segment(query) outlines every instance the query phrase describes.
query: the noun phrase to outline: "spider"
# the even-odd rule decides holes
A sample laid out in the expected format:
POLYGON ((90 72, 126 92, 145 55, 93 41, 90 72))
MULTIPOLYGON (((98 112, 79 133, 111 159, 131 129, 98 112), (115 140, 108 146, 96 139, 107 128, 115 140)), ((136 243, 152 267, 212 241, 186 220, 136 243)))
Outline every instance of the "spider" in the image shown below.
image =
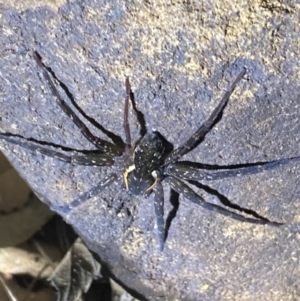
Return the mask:
POLYGON ((196 147, 202 142, 205 136, 219 120, 236 86, 246 73, 246 68, 242 70, 206 121, 181 145, 175 149, 168 147, 167 141, 160 133, 155 131, 142 133, 141 138, 133 145, 131 139, 128 117, 130 100, 136 114, 141 113, 135 107, 129 79, 125 79, 126 94, 124 112, 124 119, 125 143, 121 138, 106 130, 102 130, 113 141, 110 142, 95 136, 78 116, 62 98, 52 79, 54 75, 49 68, 44 65, 39 54, 35 51, 33 56, 59 106, 78 128, 86 139, 96 147, 98 151, 78 151, 66 154, 60 150, 50 148, 38 141, 7 133, 0 133, 0 139, 56 159, 73 164, 95 166, 113 166, 122 162, 120 174, 113 172, 103 179, 92 189, 80 195, 69 204, 62 206, 52 206, 51 209, 59 213, 66 213, 96 195, 100 194, 103 190, 114 182, 123 180, 123 186, 133 195, 140 195, 148 197, 154 193, 154 210, 156 219, 157 233, 160 251, 163 251, 166 235, 164 216, 164 196, 162 183, 166 183, 176 192, 184 198, 198 205, 207 210, 229 217, 238 221, 261 225, 280 226, 282 223, 272 221, 260 215, 254 211, 229 202, 223 203, 224 207, 207 202, 191 188, 190 184, 194 185, 198 182, 217 180, 232 177, 256 174, 267 170, 271 170, 296 161, 300 161, 300 157, 296 157, 271 161, 237 165, 219 166, 210 166, 199 164, 195 167, 195 162, 178 162, 182 157, 196 147), (252 217, 247 217, 242 214, 230 210, 225 207, 229 207, 252 217))

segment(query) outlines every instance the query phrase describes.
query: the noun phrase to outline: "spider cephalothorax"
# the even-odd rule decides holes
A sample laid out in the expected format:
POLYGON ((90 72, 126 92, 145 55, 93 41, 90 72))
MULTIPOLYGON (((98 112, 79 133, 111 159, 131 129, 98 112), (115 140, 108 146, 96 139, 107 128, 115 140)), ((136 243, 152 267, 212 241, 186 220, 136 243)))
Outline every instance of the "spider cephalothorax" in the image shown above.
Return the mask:
POLYGON ((160 133, 154 131, 145 134, 139 142, 135 148, 133 154, 133 162, 135 163, 127 168, 124 174, 124 180, 126 188, 134 195, 141 195, 151 191, 155 186, 158 180, 159 176, 159 170, 163 164, 166 156, 170 151, 171 148, 169 147, 168 143, 160 133))
POLYGON ((277 160, 269 162, 227 166, 216 166, 208 168, 204 165, 198 164, 196 168, 193 162, 178 162, 181 158, 200 143, 218 120, 238 82, 243 78, 246 70, 241 71, 231 86, 207 120, 196 130, 186 142, 174 149, 159 132, 145 132, 136 144, 132 146, 128 119, 129 103, 130 99, 136 114, 141 113, 135 108, 128 78, 125 79, 126 95, 124 113, 124 129, 126 138, 125 142, 118 136, 106 130, 101 126, 103 132, 110 138, 112 142, 94 136, 87 127, 60 95, 50 75, 50 71, 43 64, 39 55, 34 52, 34 57, 60 107, 80 130, 87 140, 91 142, 97 149, 97 151, 79 151, 66 154, 60 150, 49 148, 38 142, 7 133, 0 133, 0 139, 63 161, 74 164, 96 166, 112 166, 118 161, 116 157, 121 157, 124 164, 118 174, 114 171, 101 181, 89 191, 84 193, 70 203, 64 206, 55 206, 51 208, 59 213, 65 213, 78 206, 99 193, 112 183, 120 180, 120 174, 123 175, 124 188, 134 195, 143 195, 147 197, 152 193, 154 194, 154 206, 160 250, 163 250, 164 242, 166 238, 164 216, 164 196, 162 183, 168 184, 171 188, 186 199, 199 205, 203 208, 238 220, 255 224, 267 224, 273 226, 278 226, 283 224, 278 222, 273 222, 252 210, 244 208, 230 202, 223 203, 224 207, 206 202, 203 198, 192 189, 190 185, 202 180, 208 181, 244 175, 255 174, 265 170, 270 170, 296 161, 300 161, 300 157, 277 160), (241 214, 228 210, 226 206, 252 216, 248 217, 241 214))

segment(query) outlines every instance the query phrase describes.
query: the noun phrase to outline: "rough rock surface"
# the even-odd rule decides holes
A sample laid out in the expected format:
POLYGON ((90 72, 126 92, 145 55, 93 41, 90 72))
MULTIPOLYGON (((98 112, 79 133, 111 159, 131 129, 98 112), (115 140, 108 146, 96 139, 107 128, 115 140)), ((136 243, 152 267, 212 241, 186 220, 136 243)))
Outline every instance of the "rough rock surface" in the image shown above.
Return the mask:
MULTIPOLYGON (((144 113, 148 130, 155 129, 176 146, 183 142, 209 115, 230 83, 245 65, 249 71, 232 96, 221 120, 201 145, 183 159, 191 161, 223 165, 272 160, 300 155, 300 85, 299 4, 295 1, 205 1, 90 1, 61 2, 33 1, 18 3, 8 1, 1 6, 0 63, 0 132, 8 132, 78 149, 93 149, 91 145, 58 107, 32 57, 32 50, 38 50, 44 62, 68 88, 81 108, 105 127, 124 138, 123 124, 124 83, 125 75, 130 77, 138 108, 144 113)), ((300 165, 294 165, 252 176, 218 181, 209 184, 234 202, 252 209, 273 220, 287 223, 279 229, 242 223, 205 211, 181 198, 179 210, 171 225, 164 252, 159 252, 154 225, 153 206, 150 199, 131 197, 114 185, 64 217, 120 282, 139 293, 146 300, 235 301, 270 300, 297 300, 300 296, 300 165)), ((71 202, 76 196, 94 186, 110 169, 104 168, 74 166, 30 152, 2 141, 1 148, 23 177, 45 202, 56 205, 71 202)), ((132 113, 130 121, 134 139, 139 137, 138 124, 132 113)), ((207 201, 219 203, 217 198, 201 191, 207 201)), ((166 218, 172 207, 166 201, 166 218)), ((98 136, 104 137, 102 133, 90 126, 98 136)))

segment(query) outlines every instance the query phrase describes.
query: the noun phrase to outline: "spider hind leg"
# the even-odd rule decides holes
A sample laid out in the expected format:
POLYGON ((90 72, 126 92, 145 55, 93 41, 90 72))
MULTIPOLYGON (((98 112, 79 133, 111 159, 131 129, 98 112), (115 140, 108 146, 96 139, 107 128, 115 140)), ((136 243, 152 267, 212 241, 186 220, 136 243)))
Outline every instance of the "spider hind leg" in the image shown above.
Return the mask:
POLYGON ((275 226, 277 227, 283 225, 283 223, 274 222, 260 215, 254 211, 249 209, 244 208, 237 205, 232 204, 231 208, 238 210, 238 211, 246 213, 253 216, 255 218, 246 217, 242 214, 236 213, 218 205, 209 203, 205 201, 202 197, 195 192, 187 185, 183 182, 176 178, 171 176, 170 176, 165 179, 172 186, 170 187, 180 194, 182 194, 184 198, 198 205, 207 210, 212 211, 239 221, 254 224, 275 226))
POLYGON ((116 174, 110 174, 99 182, 98 184, 88 191, 82 194, 70 203, 65 205, 59 206, 51 206, 50 209, 60 214, 65 214, 69 212, 73 209, 76 208, 87 201, 88 200, 95 196, 99 194, 107 187, 116 181, 117 181, 118 178, 116 174))

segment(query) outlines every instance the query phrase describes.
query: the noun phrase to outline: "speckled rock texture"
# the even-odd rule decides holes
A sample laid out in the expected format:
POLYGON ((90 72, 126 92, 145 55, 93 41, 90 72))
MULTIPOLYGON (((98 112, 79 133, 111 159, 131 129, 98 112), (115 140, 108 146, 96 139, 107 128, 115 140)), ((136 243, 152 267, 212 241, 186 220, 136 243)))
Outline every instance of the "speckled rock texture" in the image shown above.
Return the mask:
MULTIPOLYGON (((264 161, 300 156, 300 56, 299 2, 293 1, 139 1, 75 1, 33 1, 21 2, 7 1, 1 6, 0 57, 0 130, 77 149, 90 149, 94 148, 58 107, 32 56, 33 50, 38 50, 46 64, 67 87, 80 107, 90 116, 99 121, 104 127, 125 138, 123 127, 124 81, 126 76, 130 77, 138 109, 144 113, 148 130, 157 130, 176 147, 188 138, 209 115, 217 104, 222 94, 245 65, 248 71, 231 98, 221 120, 200 145, 183 158, 189 161, 223 165, 264 161)), ((159 252, 155 229, 152 199, 131 196, 115 185, 64 216, 65 220, 73 226, 91 250, 95 252, 119 282, 138 293, 142 300, 227 301, 267 301, 300 300, 300 165, 295 164, 273 171, 251 176, 216 181, 208 184, 233 202, 256 211, 272 220, 287 223, 281 228, 246 224, 206 211, 179 197, 180 206, 171 224, 164 252, 159 252)), ((110 168, 74 166, 23 149, 1 141, 1 149, 28 183, 46 203, 56 205, 66 204, 92 187, 109 172, 110 168)), ((139 139, 139 125, 132 112, 130 118, 133 140, 139 139)), ((198 191, 209 202, 220 204, 215 196, 198 191)), ((172 209, 170 202, 165 202, 165 219, 172 209)), ((104 134, 89 124, 90 130, 104 139, 104 134)))

